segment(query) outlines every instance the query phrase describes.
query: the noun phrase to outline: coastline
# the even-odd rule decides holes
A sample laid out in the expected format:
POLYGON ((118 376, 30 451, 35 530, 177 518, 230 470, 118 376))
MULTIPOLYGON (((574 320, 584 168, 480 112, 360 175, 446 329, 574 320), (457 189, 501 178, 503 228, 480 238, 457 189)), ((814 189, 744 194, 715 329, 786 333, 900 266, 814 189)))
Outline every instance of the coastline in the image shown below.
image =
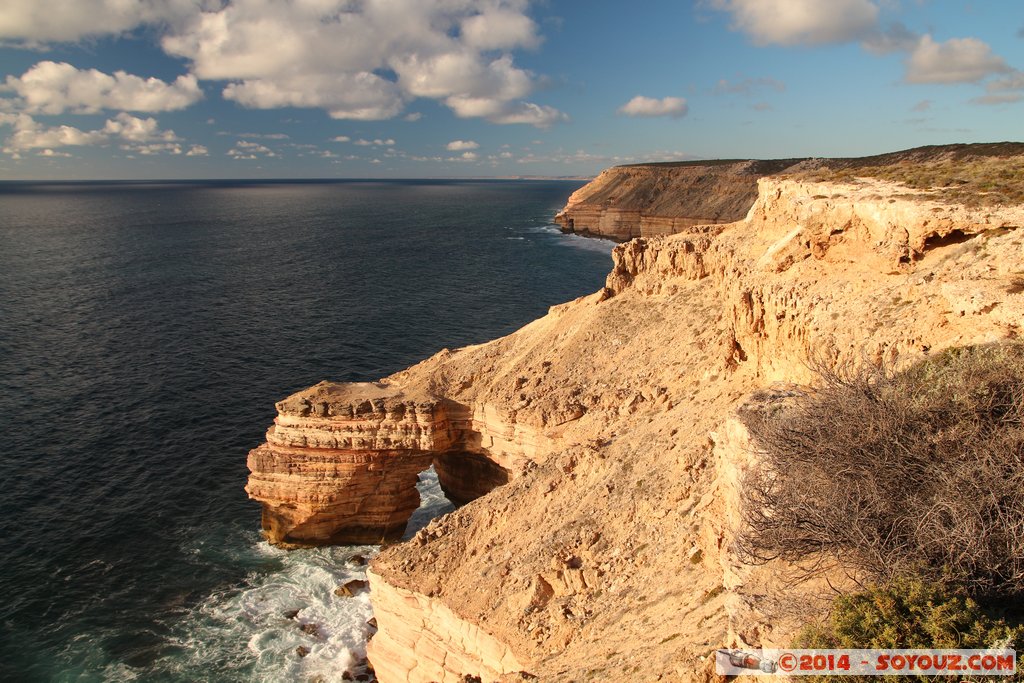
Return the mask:
MULTIPOLYGON (((488 680, 572 680, 590 670, 599 678, 672 676, 687 681, 706 676, 708 647, 768 645, 784 642, 798 625, 769 610, 757 596, 766 591, 777 599, 811 599, 814 585, 797 589, 778 583, 785 565, 747 566, 731 552, 742 471, 750 465, 743 427, 732 417, 756 391, 777 383, 808 380, 807 357, 828 348, 829 362, 842 363, 865 357, 909 361, 930 350, 1014 336, 1022 303, 1002 293, 1021 258, 1014 226, 1024 224, 1024 207, 971 208, 885 180, 822 181, 770 176, 756 179, 757 196, 740 221, 687 226, 677 235, 637 238, 614 248, 614 265, 603 290, 560 306, 505 338, 441 353, 379 382, 390 392, 427 391, 444 415, 433 429, 450 441, 393 448, 396 442, 350 442, 342 450, 402 457, 472 452, 506 471, 508 484, 479 489, 480 498, 431 523, 410 542, 389 547, 372 562, 371 595, 380 595, 385 615, 370 655, 382 683, 445 680, 466 675, 488 680), (901 325, 878 325, 890 311, 902 311, 901 325)), ((302 436, 315 444, 334 429, 331 406, 316 416, 311 395, 300 392, 288 401, 309 401, 302 436)), ((405 418, 383 405, 371 408, 379 425, 406 434, 405 418)), ((456 458, 451 475, 470 477, 456 458)))

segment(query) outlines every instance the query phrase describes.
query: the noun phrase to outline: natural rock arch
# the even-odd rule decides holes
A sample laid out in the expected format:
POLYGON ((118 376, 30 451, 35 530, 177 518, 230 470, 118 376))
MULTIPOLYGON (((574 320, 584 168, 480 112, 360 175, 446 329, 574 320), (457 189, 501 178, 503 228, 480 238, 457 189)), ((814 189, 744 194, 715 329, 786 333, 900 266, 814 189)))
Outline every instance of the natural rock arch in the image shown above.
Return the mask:
POLYGON ((426 393, 382 383, 321 383, 277 403, 278 414, 265 442, 250 452, 247 463, 251 472, 245 491, 263 505, 262 526, 267 539, 276 546, 297 547, 331 544, 370 544, 400 538, 412 513, 419 507, 418 474, 433 465, 446 496, 457 505, 466 504, 508 481, 510 471, 474 446, 482 440, 471 428, 468 408, 426 393))

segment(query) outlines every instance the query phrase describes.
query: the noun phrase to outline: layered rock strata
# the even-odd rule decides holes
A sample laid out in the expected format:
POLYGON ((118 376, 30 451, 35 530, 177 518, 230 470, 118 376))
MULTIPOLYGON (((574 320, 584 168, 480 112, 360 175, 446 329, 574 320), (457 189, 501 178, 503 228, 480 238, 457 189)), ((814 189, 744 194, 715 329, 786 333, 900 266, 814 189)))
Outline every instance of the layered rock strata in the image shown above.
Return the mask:
POLYGON ((592 181, 571 195, 565 207, 554 220, 566 232, 602 237, 623 241, 637 237, 663 236, 689 231, 696 226, 734 222, 744 217, 757 196, 757 179, 766 175, 779 172, 796 164, 800 160, 744 161, 704 161, 623 166, 607 169, 592 181))
POLYGON ((334 543, 378 543, 400 537, 412 512, 419 506, 418 474, 431 466, 434 453, 448 450, 456 437, 443 403, 425 392, 406 392, 400 387, 380 383, 332 384, 324 382, 277 403, 278 415, 267 433, 267 441, 249 453, 248 464, 251 474, 245 491, 263 505, 262 526, 270 542, 288 547, 334 543))
POLYGON ((419 474, 433 465, 445 495, 457 505, 465 504, 508 482, 513 473, 555 446, 558 435, 540 433, 529 414, 505 413, 485 404, 466 405, 437 395, 417 384, 407 388, 398 377, 375 383, 321 383, 277 403, 278 414, 263 443, 249 453, 248 464, 251 473, 245 491, 262 505, 262 527, 269 542, 284 547, 376 543, 399 538, 420 501, 416 486, 419 474))
MULTIPOLYGON (((767 176, 744 218, 731 223, 699 226, 673 236, 642 238, 618 246, 605 289, 559 307, 515 333, 489 343, 439 354, 370 388, 434 401, 447 420, 434 419, 436 444, 416 450, 437 464, 471 452, 507 469, 509 482, 425 527, 410 542, 388 547, 373 561, 370 583, 379 629, 368 651, 381 683, 421 683, 479 677, 481 681, 710 680, 715 647, 784 645, 796 626, 831 596, 827 586, 793 580, 795 568, 777 564, 749 567, 733 552, 743 477, 753 458, 737 412, 785 396, 787 384, 811 380, 811 363, 911 362, 943 348, 1019 338, 1024 328, 1024 206, 975 209, 941 201, 942 196, 872 179, 830 184, 767 176)), ((305 498, 304 487, 328 500, 316 477, 296 477, 282 504, 305 498)), ((489 476, 464 466, 465 499, 494 482, 489 476)), ((306 420, 335 418, 310 400, 306 420)), ((362 388, 335 389, 354 398, 362 388)))

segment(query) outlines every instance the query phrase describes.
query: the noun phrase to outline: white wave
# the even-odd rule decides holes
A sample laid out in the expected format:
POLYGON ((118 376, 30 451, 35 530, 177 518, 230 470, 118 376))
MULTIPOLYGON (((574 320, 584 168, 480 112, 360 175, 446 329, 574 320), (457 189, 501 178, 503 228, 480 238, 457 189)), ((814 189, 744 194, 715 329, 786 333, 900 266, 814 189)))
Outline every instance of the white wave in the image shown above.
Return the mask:
MULTIPOLYGON (((365 564, 352 561, 357 555, 368 559, 378 552, 378 546, 337 547, 284 551, 261 540, 242 552, 239 561, 268 560, 280 565, 271 571, 249 573, 243 586, 234 586, 214 593, 187 614, 177 630, 181 635, 175 644, 177 652, 155 663, 153 672, 158 678, 176 680, 243 680, 271 683, 287 680, 319 680, 329 683, 343 680, 343 675, 364 658, 372 609, 367 591, 348 598, 334 595, 335 588, 351 580, 366 580, 365 564), (304 657, 297 654, 300 647, 309 651, 304 657)), ((421 506, 411 517, 404 537, 409 538, 436 516, 454 509, 441 490, 433 468, 420 475, 421 506)))
POLYGON ((563 232, 559 226, 550 223, 525 229, 527 233, 549 236, 553 238, 552 242, 560 246, 565 246, 584 250, 610 254, 617 243, 609 239, 582 236, 563 232))

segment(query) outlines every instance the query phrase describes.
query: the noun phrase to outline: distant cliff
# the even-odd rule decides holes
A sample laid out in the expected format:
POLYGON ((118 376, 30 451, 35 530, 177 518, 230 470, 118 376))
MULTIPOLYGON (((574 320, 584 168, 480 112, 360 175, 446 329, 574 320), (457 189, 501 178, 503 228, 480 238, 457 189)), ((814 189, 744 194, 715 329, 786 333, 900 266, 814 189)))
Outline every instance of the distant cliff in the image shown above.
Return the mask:
POLYGON ((1024 144, 1007 142, 928 146, 868 157, 761 160, 714 160, 627 165, 609 168, 573 194, 554 221, 566 232, 624 241, 638 237, 662 236, 692 231, 695 226, 709 226, 743 220, 758 196, 758 178, 776 176, 815 182, 846 182, 865 177, 898 182, 914 190, 941 189, 942 200, 974 205, 1003 205, 1024 202, 1024 174, 1007 167, 1003 160, 1024 156, 1024 144))
POLYGON ((798 164, 800 159, 764 161, 744 160, 708 161, 619 166, 605 170, 594 180, 571 195, 566 206, 555 219, 565 232, 604 237, 622 241, 634 238, 676 234, 694 226, 734 222, 744 217, 757 198, 757 178, 777 173, 798 164))

